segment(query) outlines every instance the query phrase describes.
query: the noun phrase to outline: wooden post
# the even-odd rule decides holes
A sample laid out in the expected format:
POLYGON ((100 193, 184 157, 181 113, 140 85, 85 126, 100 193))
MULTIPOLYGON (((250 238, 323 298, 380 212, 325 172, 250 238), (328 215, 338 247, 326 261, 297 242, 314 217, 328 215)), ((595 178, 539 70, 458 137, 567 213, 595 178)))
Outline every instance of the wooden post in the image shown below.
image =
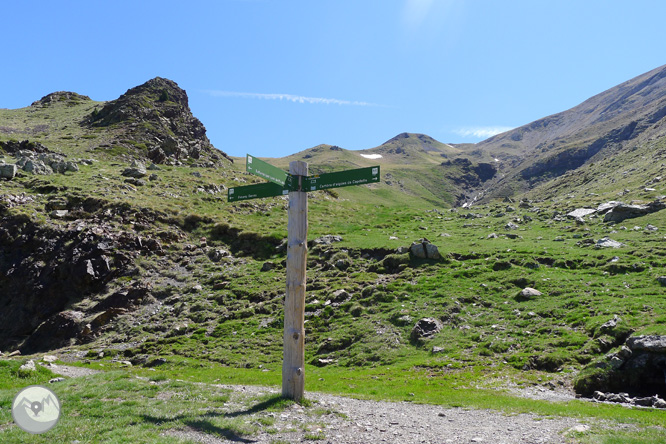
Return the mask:
MULTIPOLYGON (((308 210, 307 193, 303 191, 291 191, 289 195, 288 218, 288 231, 286 293, 284 308, 284 348, 282 374, 282 396, 299 402, 304 396, 304 315, 306 284, 306 264, 308 220, 308 210)), ((290 173, 300 182, 308 173, 308 164, 301 161, 290 162, 290 173)))

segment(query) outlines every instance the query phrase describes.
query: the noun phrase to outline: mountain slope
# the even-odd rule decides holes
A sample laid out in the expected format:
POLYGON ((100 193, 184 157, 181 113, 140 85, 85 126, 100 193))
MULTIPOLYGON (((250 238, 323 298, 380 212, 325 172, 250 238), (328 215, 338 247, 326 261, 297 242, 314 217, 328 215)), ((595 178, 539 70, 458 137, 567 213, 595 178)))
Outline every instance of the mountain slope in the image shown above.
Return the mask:
POLYGON ((660 138, 666 135, 664 120, 666 116, 666 65, 621 84, 591 98, 571 109, 539 120, 493 137, 477 144, 477 148, 485 154, 498 159, 503 176, 488 184, 485 191, 485 198, 509 196, 531 189, 536 185, 592 162, 627 153, 635 147, 660 138))

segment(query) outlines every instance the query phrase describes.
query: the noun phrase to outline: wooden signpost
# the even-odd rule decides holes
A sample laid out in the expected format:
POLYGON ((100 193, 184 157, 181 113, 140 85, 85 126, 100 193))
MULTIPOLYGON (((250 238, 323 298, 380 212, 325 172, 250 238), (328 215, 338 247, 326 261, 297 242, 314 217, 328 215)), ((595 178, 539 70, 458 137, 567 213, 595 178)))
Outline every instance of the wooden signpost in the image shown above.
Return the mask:
POLYGON ((304 316, 306 281, 306 269, 308 214, 307 192, 332 188, 373 183, 378 183, 380 179, 380 167, 376 166, 310 176, 308 174, 308 164, 301 161, 291 162, 289 173, 284 171, 253 156, 247 155, 246 171, 270 181, 265 183, 229 188, 227 201, 232 202, 258 198, 285 195, 289 195, 288 218, 288 230, 286 280, 286 294, 284 308, 284 335, 282 377, 282 397, 299 401, 303 398, 305 377, 304 340, 304 316))

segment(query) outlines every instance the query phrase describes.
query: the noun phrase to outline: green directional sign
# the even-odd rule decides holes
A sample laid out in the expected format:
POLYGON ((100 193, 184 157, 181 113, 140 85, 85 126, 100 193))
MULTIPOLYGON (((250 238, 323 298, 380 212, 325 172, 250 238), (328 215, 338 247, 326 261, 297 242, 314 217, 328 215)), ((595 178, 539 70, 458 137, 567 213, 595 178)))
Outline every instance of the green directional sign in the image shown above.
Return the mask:
POLYGON ((252 199, 285 195, 288 195, 289 190, 277 184, 270 182, 236 187, 228 189, 228 202, 232 202, 252 199))
POLYGON ((283 170, 257 158, 248 154, 246 162, 246 170, 252 174, 256 175, 282 187, 291 188, 292 176, 283 170))
POLYGON ((305 179, 303 186, 303 191, 312 191, 349 186, 366 184, 371 183, 375 183, 380 181, 380 166, 374 166, 372 167, 362 168, 310 176, 305 179))

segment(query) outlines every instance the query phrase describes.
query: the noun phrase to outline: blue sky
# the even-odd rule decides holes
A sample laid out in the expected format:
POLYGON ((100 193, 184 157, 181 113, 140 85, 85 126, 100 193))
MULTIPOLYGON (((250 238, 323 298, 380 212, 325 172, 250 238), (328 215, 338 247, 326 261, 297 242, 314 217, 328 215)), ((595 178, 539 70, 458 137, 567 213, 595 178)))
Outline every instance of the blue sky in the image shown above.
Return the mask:
POLYGON ((325 142, 348 149, 372 148, 402 132, 424 133, 447 143, 477 142, 497 132, 570 108, 597 93, 666 63, 663 32, 666 2, 659 0, 578 0, 574 1, 508 0, 231 0, 33 1, 2 2, 3 65, 0 71, 0 108, 23 108, 48 93, 61 90, 75 91, 97 100, 113 100, 130 88, 157 76, 173 79, 187 91, 193 113, 203 122, 214 145, 232 155, 284 156, 325 142))

